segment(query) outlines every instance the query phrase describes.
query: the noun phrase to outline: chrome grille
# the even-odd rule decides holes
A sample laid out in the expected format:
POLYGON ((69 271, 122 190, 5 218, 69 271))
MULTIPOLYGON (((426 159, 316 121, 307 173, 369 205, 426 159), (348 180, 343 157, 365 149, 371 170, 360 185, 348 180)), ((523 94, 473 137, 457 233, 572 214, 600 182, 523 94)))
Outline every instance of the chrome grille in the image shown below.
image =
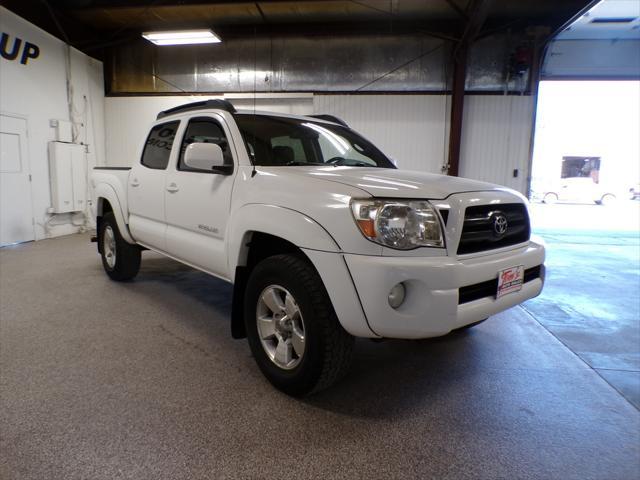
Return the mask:
POLYGON ((518 203, 500 204, 482 205, 467 207, 465 211, 463 227, 457 252, 460 255, 496 249, 524 242, 530 239, 530 224, 526 206, 518 203))

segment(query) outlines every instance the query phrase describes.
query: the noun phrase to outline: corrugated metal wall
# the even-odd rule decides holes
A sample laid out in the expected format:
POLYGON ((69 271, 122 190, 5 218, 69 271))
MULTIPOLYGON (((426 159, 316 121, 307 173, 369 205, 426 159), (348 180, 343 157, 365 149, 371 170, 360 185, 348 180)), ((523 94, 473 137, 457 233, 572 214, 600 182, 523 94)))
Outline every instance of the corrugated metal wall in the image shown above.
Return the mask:
POLYGON ((301 115, 313 114, 313 98, 311 94, 279 94, 275 96, 265 96, 257 94, 254 102, 254 95, 208 96, 151 96, 129 97, 106 97, 105 102, 106 144, 106 166, 130 166, 133 162, 138 160, 142 143, 148 133, 149 127, 160 111, 190 102, 209 99, 224 98, 229 100, 239 109, 253 109, 255 103, 256 110, 273 111, 301 115))
MULTIPOLYGON (((219 44, 177 46, 166 49, 158 48, 143 39, 112 49, 108 75, 108 93, 133 93, 218 92, 223 93, 256 92, 282 92, 399 91, 441 91, 446 87, 445 66, 450 55, 450 42, 419 34, 415 35, 384 35, 304 37, 298 36, 244 38, 230 38, 219 44)), ((496 66, 481 64, 491 79, 496 66)))
POLYGON ((533 115, 533 97, 527 96, 468 95, 465 99, 461 153, 460 175, 466 177, 504 185, 525 193, 527 188, 528 164, 529 164, 533 115), (518 169, 518 176, 514 177, 512 172, 518 169))
MULTIPOLYGON (((271 94, 261 94, 256 101, 256 109, 299 114, 326 113, 338 116, 377 145, 382 151, 395 160, 402 169, 441 173, 441 166, 447 162, 450 95, 353 95, 271 94)), ((460 172, 462 176, 505 185, 526 193, 533 115, 533 98, 529 96, 467 95, 465 102, 460 172), (513 177, 513 169, 518 169, 518 178, 513 177)), ((106 144, 107 166, 128 165, 137 158, 138 149, 158 111, 203 97, 145 96, 141 97, 106 97, 106 144)), ((253 95, 242 97, 226 96, 239 108, 253 108, 253 95)))
MULTIPOLYGON (((317 113, 329 113, 339 116, 381 148, 386 154, 397 160, 399 168, 441 173, 441 166, 446 163, 448 150, 448 116, 451 97, 443 95, 314 95, 314 108, 317 113)), ((461 176, 505 185, 526 193, 533 117, 533 96, 467 95, 465 102, 460 172, 461 176), (513 176, 514 169, 518 169, 518 177, 513 176)))
POLYGON ((446 120, 450 105, 449 96, 443 95, 314 95, 314 108, 317 113, 327 113, 335 115, 343 119, 353 128, 375 143, 382 151, 395 160, 402 169, 417 170, 441 173, 441 167, 446 161, 446 151, 448 143, 448 124, 446 120))
MULTIPOLYGON (((450 87, 450 62, 453 46, 450 41, 436 39, 424 34, 391 34, 387 32, 374 35, 302 36, 291 35, 266 37, 230 38, 219 44, 174 46, 170 48, 159 48, 142 39, 115 47, 110 52, 106 75, 108 94, 177 93, 226 93, 279 92, 348 93, 352 92, 419 93, 445 93, 450 87)), ((521 75, 507 74, 515 47, 529 45, 530 38, 522 34, 499 33, 477 40, 469 52, 466 85, 467 92, 519 92, 528 87, 528 72, 521 75)))

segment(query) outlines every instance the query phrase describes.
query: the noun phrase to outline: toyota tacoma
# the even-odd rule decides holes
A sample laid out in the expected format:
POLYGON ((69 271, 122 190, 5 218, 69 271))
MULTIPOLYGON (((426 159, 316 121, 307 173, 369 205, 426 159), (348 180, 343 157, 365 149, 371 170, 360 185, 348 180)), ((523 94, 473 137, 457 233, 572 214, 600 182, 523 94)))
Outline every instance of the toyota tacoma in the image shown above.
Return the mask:
POLYGON ((545 246, 531 237, 527 200, 519 193, 504 187, 456 177, 400 170, 376 147, 337 118, 329 115, 303 116, 236 110, 228 101, 211 100, 184 105, 159 113, 142 147, 139 158, 129 167, 96 167, 92 174, 97 222, 97 244, 107 276, 116 281, 131 280, 139 271, 142 250, 152 250, 234 284, 230 328, 233 338, 246 338, 259 368, 274 386, 291 395, 304 395, 331 386, 348 368, 356 337, 414 339, 440 336, 475 324, 541 293, 544 281, 545 246))

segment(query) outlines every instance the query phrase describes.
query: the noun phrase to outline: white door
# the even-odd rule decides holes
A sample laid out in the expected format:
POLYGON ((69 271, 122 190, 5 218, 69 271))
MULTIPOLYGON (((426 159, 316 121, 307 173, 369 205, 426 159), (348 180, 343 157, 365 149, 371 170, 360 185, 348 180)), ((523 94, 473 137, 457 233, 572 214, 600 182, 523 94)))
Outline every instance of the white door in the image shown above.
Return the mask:
POLYGON ((134 164, 128 178, 128 185, 129 227, 134 239, 142 244, 166 252, 165 235, 166 231, 165 214, 165 184, 167 172, 167 167, 171 158, 174 141, 180 122, 177 120, 153 126, 144 147, 141 159, 134 164))
POLYGON ((234 178, 234 146, 229 139, 231 138, 222 117, 214 115, 192 117, 184 130, 177 158, 173 160, 167 174, 165 200, 167 229, 166 234, 167 252, 179 259, 224 278, 229 278, 225 248, 225 237, 234 178), (187 145, 194 142, 215 143, 222 148, 225 160, 226 172, 196 171, 184 165, 183 154, 187 145))
POLYGON ((6 115, 0 115, 0 246, 21 242, 35 240, 34 230, 29 161, 27 153, 27 125, 25 119, 6 115))

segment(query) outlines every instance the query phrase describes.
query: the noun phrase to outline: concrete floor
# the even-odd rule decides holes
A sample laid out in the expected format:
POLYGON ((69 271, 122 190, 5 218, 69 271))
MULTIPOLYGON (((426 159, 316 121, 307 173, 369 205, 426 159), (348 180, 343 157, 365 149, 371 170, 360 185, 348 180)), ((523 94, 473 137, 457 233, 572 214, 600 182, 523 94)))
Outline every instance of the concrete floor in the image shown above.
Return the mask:
POLYGON ((140 276, 130 284, 110 283, 87 236, 79 235, 0 249, 0 478, 5 479, 317 478, 637 479, 640 466, 640 414, 632 404, 521 307, 514 308, 469 331, 427 341, 358 342, 352 373, 332 389, 300 402, 278 393, 261 377, 245 343, 229 337, 230 288, 218 280, 146 252, 140 276))
POLYGON ((547 283, 541 296, 526 303, 525 307, 540 323, 620 392, 640 410, 640 202, 619 202, 610 208, 593 205, 563 204, 551 205, 532 204, 534 231, 547 242, 547 283))

